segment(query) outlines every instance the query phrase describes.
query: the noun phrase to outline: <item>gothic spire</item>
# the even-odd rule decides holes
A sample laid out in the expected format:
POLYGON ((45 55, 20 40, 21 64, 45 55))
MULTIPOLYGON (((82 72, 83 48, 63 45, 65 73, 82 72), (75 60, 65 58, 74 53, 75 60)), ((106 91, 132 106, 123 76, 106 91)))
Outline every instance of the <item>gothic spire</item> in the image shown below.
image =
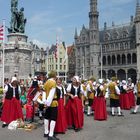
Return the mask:
POLYGON ((89 28, 92 29, 98 30, 98 20, 99 12, 97 10, 97 0, 90 0, 90 6, 89 19, 89 28))
POLYGON ((135 18, 135 22, 140 22, 140 7, 139 0, 136 0, 136 11, 135 18))
POLYGON ((77 39, 78 35, 77 30, 77 28, 75 28, 75 34, 74 38, 77 39))
POLYGON ((90 12, 97 12, 97 0, 90 0, 90 12))
POLYGON ((140 16, 140 7, 139 0, 135 0, 137 1, 136 4, 136 16, 140 16))

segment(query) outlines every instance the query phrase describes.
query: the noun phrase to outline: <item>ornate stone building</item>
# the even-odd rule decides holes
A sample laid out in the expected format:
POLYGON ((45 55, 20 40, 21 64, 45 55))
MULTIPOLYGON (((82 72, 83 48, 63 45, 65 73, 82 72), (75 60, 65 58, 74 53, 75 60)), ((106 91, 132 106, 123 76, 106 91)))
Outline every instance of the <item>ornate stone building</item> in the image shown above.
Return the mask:
POLYGON ((31 64, 32 62, 31 67, 31 74, 34 75, 40 75, 41 74, 46 75, 46 68, 45 64, 46 60, 45 61, 46 57, 46 50, 45 52, 44 48, 39 48, 42 47, 35 44, 31 43, 32 45, 31 44, 32 47, 31 57, 32 56, 31 64))
POLYGON ((132 78, 135 83, 136 79, 140 78, 140 61, 139 63, 140 57, 140 8, 139 1, 137 1, 136 8, 136 12, 135 17, 131 16, 130 23, 119 26, 115 26, 114 22, 113 24, 112 22, 112 27, 107 27, 107 23, 104 23, 104 29, 100 30, 99 31, 98 24, 97 0, 90 0, 89 24, 89 29, 88 29, 83 26, 82 30, 81 30, 80 35, 78 35, 76 30, 75 34, 76 56, 76 73, 79 75, 84 75, 84 78, 88 78, 89 76, 93 76, 97 78, 101 77, 106 78, 110 78, 113 76, 117 76, 120 80, 129 78, 130 77, 132 78))
POLYGON ((88 78, 91 76, 98 77, 99 61, 98 62, 100 52, 99 41, 99 35, 98 20, 98 16, 99 14, 97 10, 97 0, 90 0, 90 4, 89 21, 89 29, 85 28, 84 24, 83 27, 80 33, 80 35, 77 34, 77 31, 75 31, 75 39, 76 53, 75 51, 76 59, 76 75, 78 75, 83 78, 88 78))

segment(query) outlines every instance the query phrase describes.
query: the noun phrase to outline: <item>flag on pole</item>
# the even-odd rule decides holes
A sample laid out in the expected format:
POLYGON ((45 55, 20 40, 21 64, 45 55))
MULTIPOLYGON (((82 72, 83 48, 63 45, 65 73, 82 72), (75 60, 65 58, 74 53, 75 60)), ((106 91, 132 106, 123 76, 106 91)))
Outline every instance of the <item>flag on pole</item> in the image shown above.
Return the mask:
POLYGON ((4 26, 2 25, 0 25, 0 40, 4 40, 4 26))
POLYGON ((4 90, 4 70, 5 65, 4 61, 5 55, 5 48, 4 50, 5 46, 5 20, 3 20, 3 25, 0 25, 0 41, 2 41, 2 48, 3 52, 3 56, 2 60, 3 58, 2 63, 3 61, 2 75, 3 78, 2 79, 3 83, 2 81, 3 85, 3 86, 2 86, 4 90))
POLYGON ((62 64, 64 65, 65 64, 68 57, 67 51, 67 47, 66 46, 65 54, 62 64))
POLYGON ((59 58, 58 57, 58 49, 59 45, 58 41, 58 37, 57 36, 56 44, 55 53, 54 51, 55 59, 59 58))

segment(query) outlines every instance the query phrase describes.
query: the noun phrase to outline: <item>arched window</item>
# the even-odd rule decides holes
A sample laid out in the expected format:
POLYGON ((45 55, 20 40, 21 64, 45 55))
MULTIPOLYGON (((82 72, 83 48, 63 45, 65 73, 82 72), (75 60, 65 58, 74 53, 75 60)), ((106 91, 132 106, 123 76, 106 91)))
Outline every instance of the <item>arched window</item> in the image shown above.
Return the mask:
POLYGON ((112 57, 108 56, 108 65, 112 64, 111 63, 111 58, 112 57))
POLYGON ((133 53, 132 56, 132 63, 137 63, 137 57, 135 53, 133 53))
POLYGON ((114 54, 112 57, 112 65, 115 65, 116 63, 116 59, 114 54))
POLYGON ((126 64, 126 58, 124 54, 122 56, 122 64, 126 64))
POLYGON ((121 60, 120 59, 120 55, 117 55, 117 64, 120 64, 121 60))
POLYGON ((106 58, 107 57, 103 56, 103 65, 106 65, 106 58))
POLYGON ((117 76, 119 80, 123 80, 126 79, 126 74, 125 70, 121 69, 117 71, 117 76))
POLYGON ((128 54, 127 57, 127 63, 130 64, 131 64, 131 54, 128 54))

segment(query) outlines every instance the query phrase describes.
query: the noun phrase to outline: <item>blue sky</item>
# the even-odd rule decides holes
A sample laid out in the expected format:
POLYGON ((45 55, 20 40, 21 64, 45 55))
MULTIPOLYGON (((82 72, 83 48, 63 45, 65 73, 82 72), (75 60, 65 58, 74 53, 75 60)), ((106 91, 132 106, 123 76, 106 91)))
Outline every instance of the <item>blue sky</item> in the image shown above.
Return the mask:
MULTIPOLYGON (((29 41, 33 40, 39 44, 45 45, 45 44, 49 45, 57 43, 56 42, 56 36, 59 36, 60 41, 65 41, 68 46, 74 42, 74 35, 75 29, 76 27, 79 33, 81 29, 83 25, 83 24, 87 27, 88 27, 89 17, 88 19, 89 5, 89 1, 91 0, 19 0, 19 8, 24 6, 25 12, 25 16, 27 19, 26 30, 25 34, 29 36, 29 41)), ((111 26, 112 25, 112 21, 114 21, 115 25, 127 23, 130 21, 130 16, 135 14, 136 0, 98 0, 99 22, 100 29, 101 28, 103 28, 104 22, 107 22, 107 26, 111 26)), ((0 20, 2 23, 2 19, 6 19, 6 25, 9 26, 10 18, 11 18, 10 5, 11 0, 0 0, 0 20)))

